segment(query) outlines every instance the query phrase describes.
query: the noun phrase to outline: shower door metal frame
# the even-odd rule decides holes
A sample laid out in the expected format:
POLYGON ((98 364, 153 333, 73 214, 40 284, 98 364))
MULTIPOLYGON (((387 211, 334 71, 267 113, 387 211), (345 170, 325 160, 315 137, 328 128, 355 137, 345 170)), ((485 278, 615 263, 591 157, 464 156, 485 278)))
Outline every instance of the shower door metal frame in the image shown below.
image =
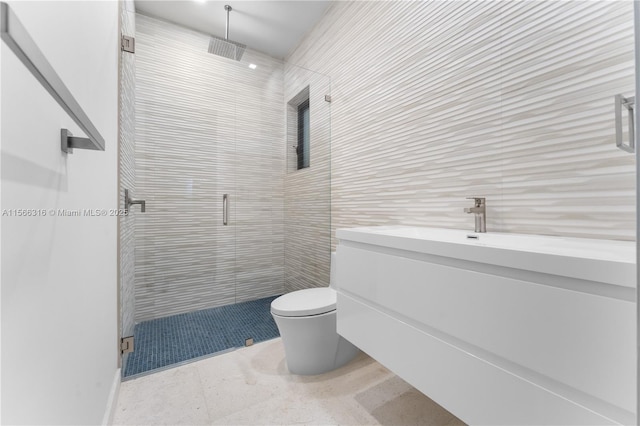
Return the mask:
MULTIPOLYGON (((640 275, 638 268, 640 261, 640 214, 640 173, 638 148, 635 150, 636 206, 636 425, 640 417, 640 293, 638 290, 638 282, 640 282, 640 275)), ((635 70, 635 100, 640 99, 640 1, 634 0, 634 36, 635 70)), ((640 123, 640 108, 634 108, 635 119, 635 123, 640 123)), ((636 131, 634 135, 634 141, 636 146, 638 146, 638 132, 636 131)))

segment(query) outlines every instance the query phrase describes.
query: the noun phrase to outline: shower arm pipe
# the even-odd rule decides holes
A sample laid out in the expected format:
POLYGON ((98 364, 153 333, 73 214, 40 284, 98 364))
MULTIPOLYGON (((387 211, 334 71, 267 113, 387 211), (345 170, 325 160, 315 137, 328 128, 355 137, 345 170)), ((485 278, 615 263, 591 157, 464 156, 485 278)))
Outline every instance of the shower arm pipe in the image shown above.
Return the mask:
POLYGON ((230 11, 232 11, 233 10, 231 6, 229 5, 225 5, 224 7, 227 13, 226 18, 225 38, 225 40, 228 40, 229 38, 229 27, 230 11))
POLYGON ((105 140, 99 132, 81 107, 33 39, 7 3, 0 1, 0 37, 30 72, 82 130, 88 136, 87 138, 73 137, 67 129, 61 129, 61 149, 66 153, 72 153, 74 148, 105 151, 105 140))

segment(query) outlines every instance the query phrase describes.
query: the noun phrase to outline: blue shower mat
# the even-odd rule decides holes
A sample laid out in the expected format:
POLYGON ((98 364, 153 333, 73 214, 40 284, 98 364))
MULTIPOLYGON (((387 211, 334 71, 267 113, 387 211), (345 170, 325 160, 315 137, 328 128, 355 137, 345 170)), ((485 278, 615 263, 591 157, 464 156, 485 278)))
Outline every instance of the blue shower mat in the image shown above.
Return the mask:
POLYGON ((219 352, 245 345, 245 339, 252 338, 255 343, 279 337, 279 332, 270 312, 270 304, 278 295, 266 298, 161 318, 139 323, 134 328, 135 351, 129 354, 124 371, 124 377, 129 377, 219 352))

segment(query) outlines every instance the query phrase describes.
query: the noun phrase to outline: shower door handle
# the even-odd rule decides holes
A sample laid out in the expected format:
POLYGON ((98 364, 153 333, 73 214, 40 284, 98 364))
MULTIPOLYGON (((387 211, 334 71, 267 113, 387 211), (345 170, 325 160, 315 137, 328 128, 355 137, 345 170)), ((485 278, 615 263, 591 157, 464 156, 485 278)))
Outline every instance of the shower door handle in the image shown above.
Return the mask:
POLYGON ((223 225, 226 226, 228 225, 228 194, 223 194, 223 225))
POLYGON ((635 98, 633 97, 626 98, 619 94, 615 96, 615 116, 616 138, 616 146, 620 149, 627 152, 632 153, 635 151, 634 116, 634 104, 635 98), (622 109, 624 107, 628 113, 628 128, 629 142, 626 146, 623 141, 623 128, 622 117, 623 113, 622 109))

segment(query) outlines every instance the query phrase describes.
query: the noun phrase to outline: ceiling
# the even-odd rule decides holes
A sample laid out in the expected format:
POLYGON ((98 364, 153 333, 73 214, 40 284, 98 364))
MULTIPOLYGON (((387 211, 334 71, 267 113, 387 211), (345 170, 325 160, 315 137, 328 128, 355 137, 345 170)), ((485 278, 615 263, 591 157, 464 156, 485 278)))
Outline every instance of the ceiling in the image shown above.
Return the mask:
POLYGON ((230 40, 245 44, 250 48, 280 59, 285 58, 320 19, 329 5, 329 0, 292 1, 271 1, 267 0, 257 1, 230 0, 226 1, 209 0, 205 1, 187 0, 135 0, 136 11, 146 15, 166 20, 197 31, 222 37, 225 35, 226 12, 223 5, 230 4, 233 9, 230 14, 229 35, 230 40))

